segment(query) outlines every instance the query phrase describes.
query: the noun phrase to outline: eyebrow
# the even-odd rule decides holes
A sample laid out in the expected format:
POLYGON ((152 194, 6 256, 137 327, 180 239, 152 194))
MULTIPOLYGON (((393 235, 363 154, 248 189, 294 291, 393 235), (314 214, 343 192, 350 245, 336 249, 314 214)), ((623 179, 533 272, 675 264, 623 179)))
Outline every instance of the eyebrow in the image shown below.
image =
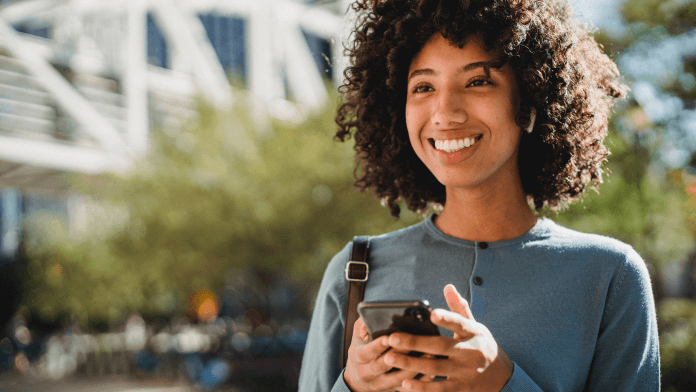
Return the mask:
MULTIPOLYGON (((457 74, 471 71, 478 68, 483 68, 486 75, 486 77, 490 77, 490 69, 500 69, 507 63, 507 59, 505 57, 502 57, 487 61, 474 62, 461 67, 457 70, 457 74)), ((432 69, 426 68, 424 69, 420 69, 413 71, 408 77, 409 82, 413 77, 421 75, 434 75, 437 73, 432 69)))

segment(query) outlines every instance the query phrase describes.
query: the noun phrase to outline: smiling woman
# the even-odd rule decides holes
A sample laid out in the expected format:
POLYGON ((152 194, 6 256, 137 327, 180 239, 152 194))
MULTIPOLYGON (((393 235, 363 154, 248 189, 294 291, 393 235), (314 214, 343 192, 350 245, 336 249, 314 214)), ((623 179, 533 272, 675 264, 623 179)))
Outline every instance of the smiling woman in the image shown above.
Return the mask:
POLYGON ((409 228, 369 238, 369 277, 364 288, 365 301, 426 301, 435 307, 429 320, 440 328, 441 336, 418 336, 399 331, 372 340, 362 320, 346 326, 348 282, 349 244, 329 262, 316 302, 300 377, 300 391, 625 391, 658 391, 660 376, 656 318, 650 280, 644 261, 631 247, 613 239, 568 230, 545 218, 538 218, 535 209, 560 207, 577 199, 589 187, 601 183, 609 110, 614 100, 625 95, 616 66, 601 50, 564 0, 359 0, 352 6, 359 14, 342 91, 346 100, 337 111, 338 137, 341 141, 353 135, 359 167, 355 184, 360 190, 372 190, 398 217, 402 200, 410 210, 425 212, 430 204, 442 211, 409 228), (345 368, 341 364, 341 344, 344 330, 353 332, 345 368), (419 357, 406 355, 412 351, 426 354, 419 357))
MULTIPOLYGON (((479 37, 473 37, 461 48, 454 46, 440 34, 435 34, 424 46, 411 62, 405 110, 405 117, 411 145, 416 154, 440 183, 448 187, 466 187, 471 189, 499 181, 500 176, 517 177, 517 151, 521 134, 515 120, 519 107, 519 94, 514 75, 510 66, 501 64, 495 57, 495 53, 486 52, 479 37)), ((517 184, 516 192, 523 192, 520 180, 517 184)))
MULTIPOLYGON (((425 166, 414 160, 414 150, 410 149, 403 112, 406 101, 405 89, 412 59, 435 34, 440 34, 459 48, 472 36, 478 36, 485 50, 494 53, 496 59, 510 66, 519 87, 519 110, 515 119, 521 128, 528 127, 532 108, 537 111, 536 132, 522 138, 519 160, 524 191, 537 209, 547 205, 556 209, 578 198, 588 186, 601 183, 602 165, 608 153, 602 142, 606 134, 607 117, 614 98, 623 96, 626 88, 619 82, 617 66, 602 52, 587 30, 575 19, 573 10, 563 1, 442 2, 394 0, 390 1, 358 1, 353 6, 360 14, 354 40, 349 48, 352 64, 346 71, 347 78, 341 90, 346 98, 337 115, 339 140, 354 135, 362 172, 356 183, 359 189, 370 189, 387 203, 393 216, 399 216, 399 200, 413 211, 426 211, 429 203, 445 205, 445 189, 425 166)), ((483 69, 495 70, 495 63, 483 69)))
MULTIPOLYGON (((509 237, 518 237, 534 225, 536 217, 524 204, 526 197, 518 169, 518 152, 522 133, 516 119, 520 109, 520 95, 513 69, 497 51, 486 51, 482 39, 477 35, 471 36, 459 47, 452 44, 439 33, 435 33, 411 61, 408 77, 405 110, 405 118, 410 144, 417 156, 445 189, 449 200, 436 220, 444 231, 448 221, 454 225, 462 221, 451 215, 473 210, 479 203, 487 210, 500 210, 510 206, 523 208, 509 212, 524 218, 518 232, 510 233, 509 237), (517 204, 510 204, 510 200, 518 200, 517 204)), ((478 239, 481 229, 466 223, 470 233, 461 233, 462 238, 478 239)), ((505 227, 510 228, 510 220, 506 218, 505 227)))

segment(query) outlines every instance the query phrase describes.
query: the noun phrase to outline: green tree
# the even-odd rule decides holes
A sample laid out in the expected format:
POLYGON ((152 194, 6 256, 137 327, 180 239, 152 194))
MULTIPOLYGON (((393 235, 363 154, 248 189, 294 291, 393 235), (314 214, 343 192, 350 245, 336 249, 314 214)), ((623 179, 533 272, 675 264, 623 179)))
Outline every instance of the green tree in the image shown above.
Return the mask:
MULTIPOLYGON (((201 103, 197 119, 180 131, 160 130, 153 132, 151 152, 125 176, 102 176, 76 179, 77 189, 110 206, 115 225, 103 235, 89 235, 77 240, 61 235, 49 243, 37 241, 29 250, 26 307, 44 319, 73 318, 84 324, 116 321, 133 311, 149 314, 172 314, 184 310, 187 293, 201 287, 218 290, 229 271, 248 269, 266 275, 281 273, 304 287, 306 311, 310 310, 313 298, 327 263, 354 235, 381 233, 403 227, 420 219, 416 214, 407 214, 397 221, 369 195, 356 193, 352 187, 354 158, 350 143, 333 141, 335 108, 331 107, 299 124, 271 121, 263 124, 253 119, 254 108, 241 100, 229 112, 219 112, 201 103)), ((96 233, 107 223, 97 220, 88 231, 96 233)), ((44 225, 33 228, 32 233, 46 232, 44 225)))

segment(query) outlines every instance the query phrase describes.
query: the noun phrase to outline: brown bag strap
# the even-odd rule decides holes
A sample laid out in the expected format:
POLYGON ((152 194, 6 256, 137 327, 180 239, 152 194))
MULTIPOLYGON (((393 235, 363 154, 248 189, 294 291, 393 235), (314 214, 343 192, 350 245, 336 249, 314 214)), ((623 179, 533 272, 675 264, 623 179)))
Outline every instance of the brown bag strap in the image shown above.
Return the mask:
POLYGON ((352 339, 354 323, 358 320, 357 306, 362 301, 364 292, 365 284, 368 278, 369 268, 368 264, 369 244, 369 236, 354 237, 350 259, 346 267, 346 278, 348 282, 347 304, 345 316, 345 323, 343 345, 343 367, 345 368, 348 356, 348 352, 352 339))

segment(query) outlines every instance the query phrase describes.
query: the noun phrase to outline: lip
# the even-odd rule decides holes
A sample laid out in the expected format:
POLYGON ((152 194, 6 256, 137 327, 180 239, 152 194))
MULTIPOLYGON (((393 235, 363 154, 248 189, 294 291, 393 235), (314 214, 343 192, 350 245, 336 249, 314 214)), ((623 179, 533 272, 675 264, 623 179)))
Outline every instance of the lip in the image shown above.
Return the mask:
POLYGON ((439 160, 444 163, 451 164, 462 162, 468 159, 476 153, 482 141, 483 135, 481 134, 473 134, 463 135, 455 137, 451 137, 448 135, 447 139, 436 139, 439 140, 453 140, 469 138, 473 138, 477 139, 476 143, 469 147, 465 147, 459 151, 451 152, 447 152, 434 148, 434 142, 435 138, 428 138, 427 141, 435 156, 439 160))
POLYGON ((455 132, 451 131, 449 132, 436 132, 443 134, 440 136, 429 136, 428 139, 441 140, 461 139, 468 138, 478 138, 484 134, 480 132, 455 132))

